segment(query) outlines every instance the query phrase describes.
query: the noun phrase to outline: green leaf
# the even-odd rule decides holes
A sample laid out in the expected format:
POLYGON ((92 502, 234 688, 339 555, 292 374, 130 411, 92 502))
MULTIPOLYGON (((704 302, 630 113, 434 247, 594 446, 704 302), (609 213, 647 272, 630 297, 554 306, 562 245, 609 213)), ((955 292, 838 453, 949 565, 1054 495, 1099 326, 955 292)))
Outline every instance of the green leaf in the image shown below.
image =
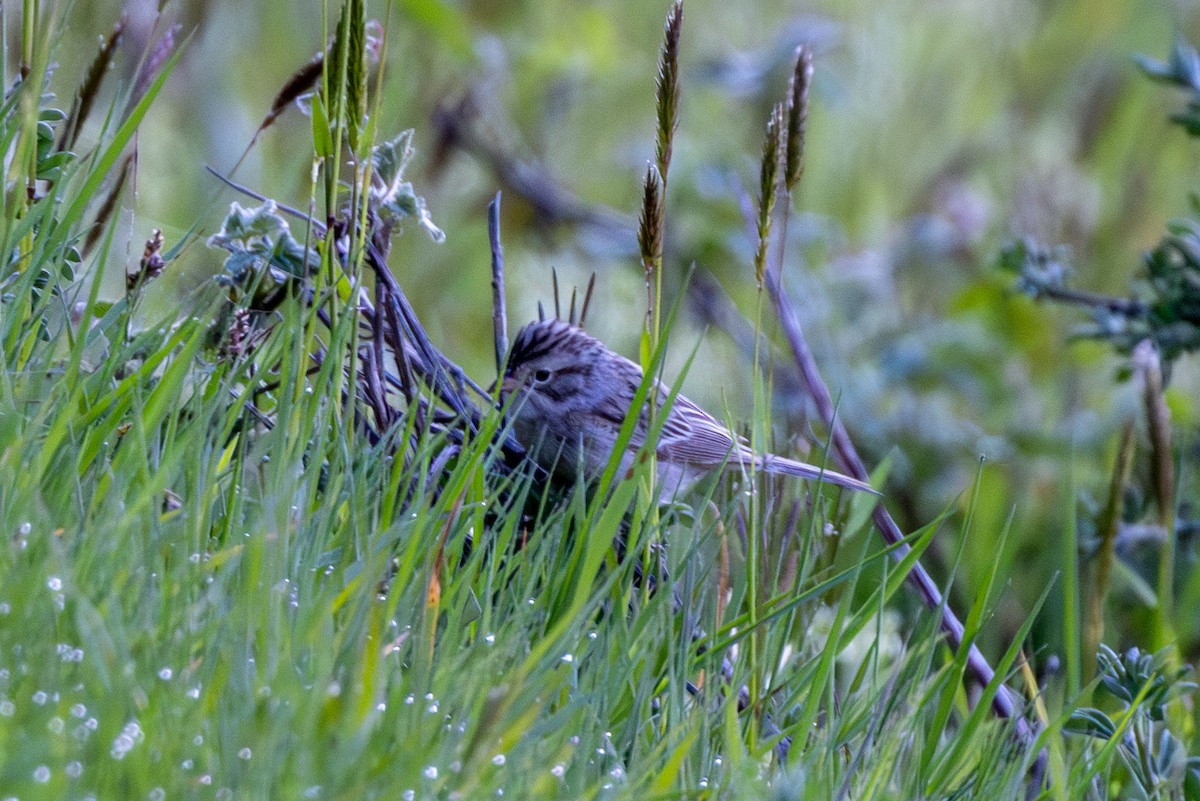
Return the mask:
POLYGON ((1067 731, 1107 740, 1112 738, 1116 731, 1116 725, 1109 716, 1097 709, 1091 708, 1078 708, 1072 711, 1064 728, 1067 731))
POLYGON ((323 159, 331 157, 334 151, 332 138, 323 94, 318 92, 313 95, 311 107, 312 111, 312 129, 314 150, 317 157, 323 159))

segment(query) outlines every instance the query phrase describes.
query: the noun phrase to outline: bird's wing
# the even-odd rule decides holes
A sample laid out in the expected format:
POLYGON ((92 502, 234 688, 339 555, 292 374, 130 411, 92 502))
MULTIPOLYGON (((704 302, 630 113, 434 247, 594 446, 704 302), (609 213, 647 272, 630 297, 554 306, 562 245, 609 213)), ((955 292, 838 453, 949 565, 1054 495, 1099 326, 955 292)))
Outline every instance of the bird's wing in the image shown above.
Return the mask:
POLYGON ((879 494, 867 482, 827 469, 772 454, 757 456, 742 438, 735 439, 728 429, 685 397, 678 396, 662 429, 657 450, 660 460, 690 465, 703 469, 713 469, 722 465, 753 464, 758 468, 772 473, 781 473, 837 485, 855 490, 879 494))
POLYGON ((746 447, 739 441, 735 441, 729 430, 685 397, 677 396, 660 433, 656 454, 661 460, 693 465, 703 468, 714 468, 726 463, 738 463, 746 447))

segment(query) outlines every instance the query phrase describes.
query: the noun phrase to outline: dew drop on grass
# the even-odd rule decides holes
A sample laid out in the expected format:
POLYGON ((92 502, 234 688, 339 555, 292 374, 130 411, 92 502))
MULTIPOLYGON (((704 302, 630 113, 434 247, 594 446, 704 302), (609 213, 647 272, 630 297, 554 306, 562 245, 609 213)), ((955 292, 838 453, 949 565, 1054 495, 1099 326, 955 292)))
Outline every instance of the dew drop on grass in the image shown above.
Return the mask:
POLYGON ((62 718, 55 716, 49 720, 47 727, 50 732, 57 735, 62 733, 64 729, 64 722, 62 718))
POLYGON ((165 797, 165 790, 160 787, 154 787, 149 793, 147 797, 149 801, 164 801, 165 797))
POLYGON ((239 750, 238 755, 240 759, 247 760, 251 759, 252 754, 251 749, 247 747, 244 747, 239 750))
POLYGON ((7 717, 12 717, 15 712, 15 706, 9 699, 0 700, 0 716, 7 717))
POLYGON ((490 633, 484 636, 484 640, 487 644, 491 645, 495 643, 495 635, 490 633))
POLYGON ((83 773, 83 766, 81 762, 77 761, 70 761, 65 767, 65 774, 70 778, 78 778, 83 773))
POLYGON ((133 747, 145 738, 138 721, 134 719, 127 723, 114 741, 110 753, 114 759, 122 759, 133 747))
POLYGON ((558 778, 562 778, 565 774, 565 765, 559 763, 554 766, 551 770, 552 775, 558 778))
POLYGON ((423 775, 427 778, 431 780, 437 779, 438 775, 438 770, 436 766, 431 765, 426 767, 423 771, 423 775))
POLYGON ((402 801, 413 801, 415 797, 415 791, 411 789, 407 789, 402 792, 401 797, 402 801))
POLYGON ((503 766, 506 762, 506 758, 504 754, 495 754, 491 760, 493 765, 499 766, 503 766))
POLYGON ((43 784, 49 782, 51 776, 51 772, 48 766, 40 765, 33 772, 33 779, 37 782, 43 784))
POLYGON ((181 769, 186 771, 190 771, 194 767, 194 763, 192 759, 186 759, 180 765, 181 769))
POLYGON ((47 700, 47 695, 44 691, 40 691, 40 690, 33 693, 32 697, 32 701, 36 704, 40 706, 45 704, 47 700))
POLYGON ((566 653, 561 657, 561 661, 568 664, 573 662, 574 658, 572 654, 566 653))
POLYGON ((198 779, 199 784, 208 786, 212 784, 212 777, 208 774, 203 774, 198 779))
POLYGON ((11 613, 11 605, 7 602, 0 602, 0 615, 7 615, 11 613))
POLYGON ((74 718, 83 719, 87 711, 86 707, 80 703, 75 703, 70 709, 70 713, 74 718))
POLYGON ((158 676, 161 680, 166 681, 170 680, 173 676, 173 670, 169 667, 162 667, 158 673, 158 676))

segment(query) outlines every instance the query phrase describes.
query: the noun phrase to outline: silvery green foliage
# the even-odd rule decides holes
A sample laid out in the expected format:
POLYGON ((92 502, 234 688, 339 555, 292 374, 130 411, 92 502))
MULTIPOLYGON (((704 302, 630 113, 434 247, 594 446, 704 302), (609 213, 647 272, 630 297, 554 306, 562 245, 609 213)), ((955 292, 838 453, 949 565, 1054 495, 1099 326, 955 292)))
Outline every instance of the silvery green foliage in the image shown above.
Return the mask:
POLYGON ((316 252, 308 250, 291 234, 289 224, 278 214, 275 202, 268 200, 256 208, 244 208, 235 201, 219 232, 208 238, 207 243, 210 247, 225 249, 229 253, 224 264, 224 273, 216 278, 219 284, 244 291, 252 287, 255 295, 267 293, 297 278, 302 278, 320 264, 316 252))
POLYGON ((401 225, 411 218, 426 231, 435 242, 442 243, 446 234, 433 222, 423 198, 416 195, 412 183, 403 179, 404 172, 413 155, 412 141, 413 133, 411 129, 403 132, 393 139, 377 146, 372 151, 373 184, 371 192, 376 210, 386 225, 393 226, 401 225))
POLYGON ((1200 55, 1185 39, 1177 38, 1174 43, 1168 61, 1164 62, 1145 56, 1138 56, 1136 60, 1145 73, 1156 80, 1187 90, 1190 96, 1186 110, 1172 115, 1171 120, 1184 127, 1191 136, 1200 136, 1200 55))
MULTIPOLYGON (((1031 241, 1012 242, 1000 256, 999 265, 1019 275, 1016 288, 1032 296, 1088 307, 1092 320, 1077 331, 1080 336, 1105 340, 1126 355, 1142 340, 1152 339, 1167 368, 1179 356, 1200 350, 1200 196, 1193 196, 1190 214, 1168 222, 1161 241, 1143 254, 1141 274, 1126 298, 1106 297, 1069 287, 1067 280, 1073 268, 1070 251, 1062 246, 1050 247, 1031 241)), ((1172 114, 1170 118, 1194 138, 1200 138, 1200 53, 1184 40, 1176 40, 1166 63, 1142 56, 1136 60, 1149 77, 1185 91, 1188 95, 1185 109, 1172 114)))
POLYGON ((1120 654, 1102 645, 1097 656, 1097 669, 1101 685, 1120 707, 1120 714, 1114 716, 1095 708, 1080 707, 1073 711, 1065 727, 1066 731, 1106 741, 1118 738, 1117 753, 1134 783, 1140 798, 1182 798, 1191 801, 1200 798, 1200 756, 1189 755, 1186 742, 1171 729, 1168 705, 1194 694, 1197 685, 1186 678, 1192 671, 1190 667, 1171 668, 1166 650, 1151 654, 1134 647, 1120 654))

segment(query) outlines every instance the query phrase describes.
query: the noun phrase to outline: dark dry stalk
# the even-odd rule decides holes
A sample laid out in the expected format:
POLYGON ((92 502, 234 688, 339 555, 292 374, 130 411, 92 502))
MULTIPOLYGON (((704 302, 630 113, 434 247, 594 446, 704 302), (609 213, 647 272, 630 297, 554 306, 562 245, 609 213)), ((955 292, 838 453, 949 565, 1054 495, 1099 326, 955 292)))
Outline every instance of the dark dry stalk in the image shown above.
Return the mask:
POLYGON ((504 275, 504 257, 500 234, 500 214, 501 192, 498 191, 488 207, 488 226, 491 255, 493 306, 493 325, 496 371, 498 377, 502 375, 504 362, 508 349, 506 298, 504 275))
POLYGON ((57 146, 57 150, 64 151, 73 148, 84 123, 89 116, 99 89, 113 61, 113 57, 123 35, 127 19, 124 13, 115 24, 111 33, 102 43, 85 76, 74 98, 70 115, 57 146))
POLYGON ((1165 533, 1160 549, 1156 591, 1157 601, 1154 614, 1156 622, 1156 649, 1170 644, 1169 630, 1173 609, 1175 514, 1175 479, 1169 415, 1164 396, 1164 383, 1159 353, 1152 340, 1148 338, 1138 343, 1133 352, 1133 363, 1141 385, 1151 451, 1151 472, 1159 523, 1165 533))
POLYGON ((1065 287, 1045 286, 1038 286, 1033 294, 1034 299, 1048 298, 1060 302, 1092 308, 1101 308, 1126 317, 1142 317, 1148 312, 1146 304, 1136 299, 1113 297, 1065 287))
POLYGON ((678 56, 683 14, 683 0, 677 0, 669 11, 664 28, 664 39, 660 54, 656 98, 657 124, 656 151, 656 165, 665 186, 673 147, 673 137, 678 125, 679 82, 678 69, 678 56))
POLYGON ((1085 628, 1086 642, 1083 655, 1090 665, 1089 676, 1094 672, 1095 655, 1102 640, 1104 627, 1103 608, 1109 585, 1111 570, 1115 560, 1115 548, 1121 520, 1121 512, 1125 486, 1129 479, 1136 445, 1134 420, 1130 418, 1124 425, 1106 502, 1100 521, 1100 542, 1094 558, 1093 578, 1089 591, 1088 618, 1085 628))
MULTIPOLYGON (((787 212, 790 206, 791 188, 785 183, 782 189, 782 223, 778 226, 775 269, 765 271, 765 283, 806 391, 830 433, 833 455, 838 466, 848 475, 866 481, 869 475, 841 419, 837 417, 833 398, 822 378, 793 306, 782 284, 781 271, 785 241, 787 212)), ((940 615, 940 626, 954 651, 960 650, 964 642, 965 627, 947 603, 939 588, 921 564, 916 560, 907 576, 909 583, 915 587, 927 607, 940 615)), ((793 83, 788 102, 802 107, 788 109, 786 116, 778 105, 771 121, 776 125, 795 119, 795 131, 802 140, 807 113, 807 76, 812 66, 804 51, 798 53, 794 75, 805 76, 793 83)), ((992 701, 992 709, 1001 717, 1012 721, 1024 743, 1031 745, 1037 736, 1020 711, 1019 701, 1004 683, 999 683, 992 701)), ((882 503, 877 502, 872 514, 875 525, 897 561, 902 561, 911 549, 898 525, 882 503)), ((975 644, 971 643, 968 648, 966 670, 982 686, 987 686, 996 678, 994 670, 975 644)), ((768 126, 768 146, 764 150, 762 189, 767 187, 767 169, 771 126, 768 126)), ((796 151, 796 178, 803 172, 803 144, 796 151)), ((1040 785, 1044 757, 1039 755, 1035 769, 1035 785, 1040 785)), ((759 230, 761 248, 762 206, 760 202, 759 230)), ((788 152, 785 142, 785 169, 788 152)))
MULTIPOLYGON (((481 411, 468 393, 468 389, 491 406, 491 395, 466 375, 459 366, 450 360, 433 345, 412 308, 405 294, 391 273, 379 251, 373 244, 368 244, 366 260, 375 272, 378 280, 383 282, 390 297, 388 312, 398 339, 408 340, 398 342, 401 346, 411 342, 415 358, 411 365, 437 397, 454 411, 462 425, 474 433, 477 429, 481 411)), ((506 453, 516 456, 525 452, 509 432, 500 443, 506 453)), ((408 353, 402 346, 398 353, 408 353)))
POLYGON ((380 296, 392 327, 392 346, 397 354, 407 353, 404 347, 406 341, 413 344, 417 358, 411 365, 438 397, 455 411, 467 425, 473 426, 478 413, 469 399, 450 384, 444 365, 445 358, 430 342, 403 292, 388 269, 377 248, 368 244, 367 261, 385 290, 380 296))
MULTIPOLYGON (((412 405, 419 400, 411 366, 413 357, 412 348, 403 338, 400 333, 400 328, 394 307, 387 299, 386 288, 382 286, 382 282, 376 282, 376 291, 377 305, 373 306, 365 299, 360 300, 360 314, 368 318, 373 337, 377 335, 385 347, 391 349, 400 376, 394 376, 383 369, 383 377, 385 382, 399 390, 404 397, 407 404, 412 405)), ((318 313, 324 315, 323 310, 318 313)))
POLYGON ((593 227, 605 237, 624 245, 630 223, 623 215, 601 205, 585 203, 576 197, 541 164, 523 161, 496 141, 492 133, 494 126, 477 125, 480 115, 477 103, 469 93, 461 101, 441 106, 434 111, 433 122, 439 136, 434 163, 444 162, 452 149, 460 149, 482 162, 492 171, 498 184, 506 191, 530 205, 539 226, 551 226, 572 224, 593 227))
POLYGON ((1164 384, 1159 353, 1150 339, 1145 339, 1136 346, 1134 353, 1134 361, 1142 385, 1147 425, 1152 450, 1151 469, 1156 502, 1159 512, 1160 524, 1166 527, 1174 515, 1174 466, 1172 451, 1169 411, 1163 394, 1164 384))
MULTIPOLYGON (((410 304, 386 263, 386 243, 373 238, 366 245, 365 262, 375 272, 376 304, 360 295, 356 311, 372 339, 371 346, 359 351, 365 370, 365 377, 360 385, 361 398, 374 410, 378 430, 370 428, 356 406, 355 419, 368 429, 373 441, 378 441, 396 419, 395 411, 387 401, 385 387, 393 387, 400 391, 416 416, 418 430, 437 429, 454 441, 463 441, 459 426, 475 431, 483 412, 470 393, 492 405, 491 395, 471 379, 432 344, 410 304), (386 367, 386 352, 390 348, 400 376, 393 376, 386 367), (422 387, 429 389, 430 399, 422 397, 422 387), (454 413, 434 405, 440 401, 454 413)), ((525 452, 509 433, 498 443, 508 461, 518 460, 525 452)), ((323 237, 328 227, 297 210, 279 208, 303 220, 323 237)), ((210 167, 209 171, 224 183, 250 196, 263 200, 262 196, 225 178, 210 167)), ((332 328, 332 319, 324 309, 316 308, 317 316, 327 328, 332 328)), ((335 240, 342 239, 348 224, 336 221, 335 240)), ((342 261, 349 258, 342 248, 336 255, 342 261)), ((319 364, 324 355, 318 352, 310 355, 319 364)), ((256 393, 271 390, 273 385, 256 388, 256 393)), ((314 301, 311 297, 303 300, 311 307, 314 301)))
POLYGON ((579 326, 582 327, 586 324, 586 318, 594 288, 597 274, 593 272, 590 277, 586 288, 579 316, 579 326))
MULTIPOLYGON (((363 366, 369 388, 371 403, 381 432, 389 429, 394 420, 390 405, 386 403, 386 393, 383 376, 385 372, 384 335, 383 317, 376 311, 382 306, 386 289, 376 282, 375 290, 376 296, 376 308, 369 311, 368 318, 371 326, 370 363, 363 366)), ((402 355, 398 353, 396 357, 397 364, 402 360, 402 355)))
MULTIPOLYGON (((791 303, 777 276, 770 272, 767 277, 767 287, 777 312, 782 330, 788 343, 809 395, 813 400, 820 416, 829 428, 835 457, 838 465, 847 475, 868 481, 869 475, 841 420, 835 416, 835 405, 827 387, 822 380, 791 303)), ((941 627, 954 651, 962 647, 965 631, 964 626, 946 602, 939 588, 918 560, 906 578, 917 590, 926 606, 941 615, 941 627)), ((896 560, 901 561, 911 550, 902 532, 886 508, 880 502, 873 511, 873 520, 896 560)), ((991 705, 999 716, 1013 721, 1022 737, 1029 743, 1033 743, 1034 733, 1019 711, 1017 701, 1005 685, 1000 684, 991 705)), ((976 645, 970 644, 966 667, 975 680, 985 687, 993 681, 996 674, 976 645)))
POLYGON ((560 297, 560 293, 556 268, 552 268, 551 274, 552 280, 552 291, 554 300, 555 318, 562 320, 560 297))

